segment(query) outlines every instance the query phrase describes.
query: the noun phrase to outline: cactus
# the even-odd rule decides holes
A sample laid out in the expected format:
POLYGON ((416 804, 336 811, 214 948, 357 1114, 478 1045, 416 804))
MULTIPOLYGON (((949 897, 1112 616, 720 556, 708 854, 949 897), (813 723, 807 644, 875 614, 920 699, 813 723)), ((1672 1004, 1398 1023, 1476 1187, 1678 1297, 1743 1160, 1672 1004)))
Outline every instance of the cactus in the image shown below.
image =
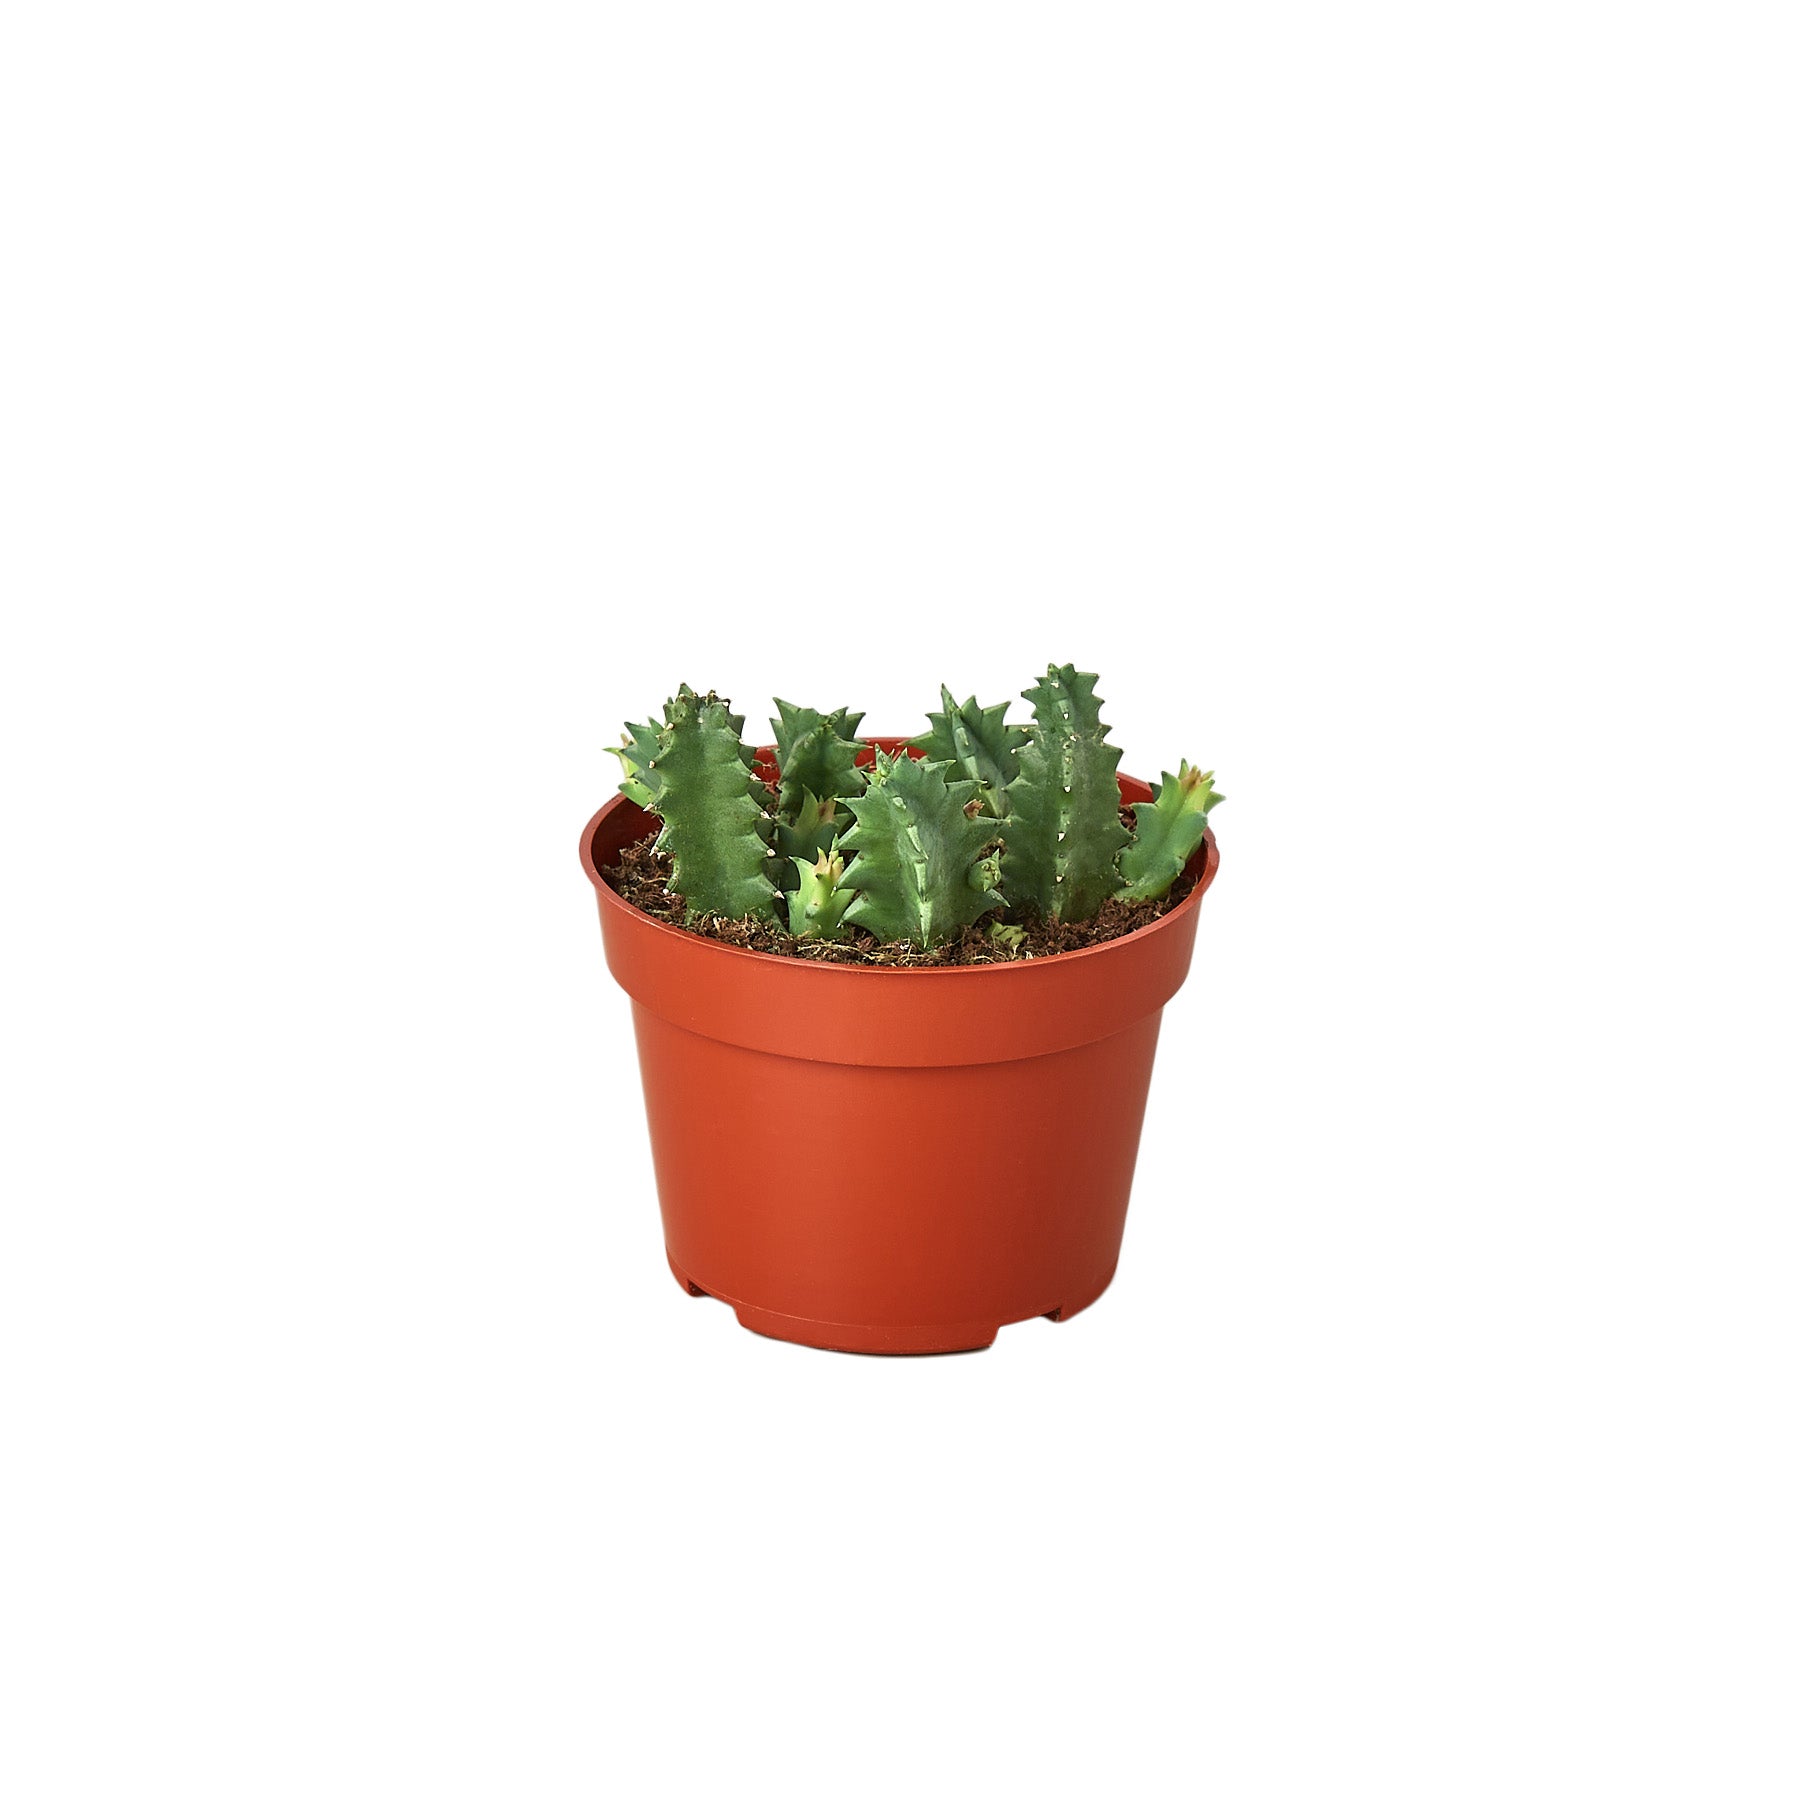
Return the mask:
POLYGON ((855 762, 857 746, 854 736, 864 714, 840 708, 826 715, 776 698, 777 718, 770 722, 775 733, 779 773, 779 799, 781 814, 790 821, 796 818, 808 793, 820 801, 850 798, 863 792, 863 777, 855 762))
POLYGON ((1151 801, 1134 803, 1135 836, 1120 856, 1120 870, 1124 883, 1119 896, 1124 901, 1151 901, 1166 894, 1200 844, 1206 828, 1206 814, 1225 797, 1214 791, 1212 773, 1190 768, 1184 758, 1177 775, 1165 774, 1151 801))
POLYGON ((787 900, 788 924, 793 936, 834 939, 842 937, 845 914, 855 898, 855 890, 844 884, 845 864, 841 853, 821 851, 814 862, 793 859, 799 882, 787 900))
POLYGON ((1116 862, 1130 835, 1119 822, 1118 749, 1105 743, 1109 728, 1101 722, 1095 675, 1078 673, 1070 666, 1051 665, 1042 681, 1023 695, 1033 703, 1036 730, 1019 754, 1019 774, 1009 790, 1009 814, 1000 822, 1005 848, 1004 871, 1008 904, 1072 923, 1089 919, 1121 885, 1116 862))
POLYGON ((775 841, 780 858, 810 862, 831 845, 850 822, 848 813, 840 810, 837 799, 818 799, 808 790, 803 790, 796 816, 790 821, 778 815, 775 827, 775 841))
POLYGON ((653 811, 661 782, 654 765, 659 745, 657 727, 627 722, 621 746, 606 746, 609 753, 619 758, 626 778, 620 784, 620 790, 642 808, 653 811))
POLYGON ((796 862, 812 863, 849 824, 849 815, 839 808, 838 800, 862 791, 863 777, 855 762, 858 746, 853 735, 863 715, 840 708, 827 714, 776 699, 777 716, 771 723, 776 739, 778 775, 775 838, 778 854, 773 878, 782 889, 794 888, 796 862))
POLYGON ((856 821, 838 842, 841 852, 854 856, 842 881, 857 892, 845 915, 846 922, 866 928, 882 941, 907 940, 929 949, 947 942, 984 913, 1000 907, 991 827, 978 817, 979 803, 973 782, 947 780, 944 764, 878 753, 866 792, 846 802, 856 821))
POLYGON ((946 686, 928 732, 911 741, 917 756, 877 754, 868 774, 857 766, 859 713, 818 711, 776 700, 777 777, 773 786, 756 778, 754 753, 742 741, 743 719, 716 695, 682 687, 658 725, 630 724, 616 754, 624 768, 621 792, 662 819, 656 847, 671 860, 665 881, 695 912, 739 919, 770 913, 797 937, 835 941, 860 935, 937 950, 986 917, 990 943, 1009 955, 1029 954, 1026 925, 1033 914, 1078 925, 1114 896, 1126 905, 1151 904, 1167 895, 1204 835, 1217 795, 1210 776, 1182 762, 1134 812, 1134 831, 1119 822, 1118 751, 1108 743, 1094 676, 1053 664, 1026 694, 1036 721, 1030 729, 1006 724, 1006 706, 983 707, 972 697, 958 705, 946 686))
POLYGON ((1030 735, 1025 728, 1006 724, 1007 703, 983 709, 973 695, 959 707, 947 686, 939 686, 944 711, 927 713, 933 730, 914 741, 914 747, 924 751, 926 759, 955 765, 963 779, 973 782, 979 793, 984 814, 1003 818, 1008 810, 1007 790, 1018 773, 1020 748, 1030 735))
POLYGON ((697 696, 686 684, 668 704, 653 763, 645 764, 659 779, 652 798, 663 823, 656 847, 672 858, 671 884, 694 910, 739 919, 770 911, 776 891, 767 869, 774 852, 764 838, 768 823, 740 736, 741 721, 717 695, 697 696))

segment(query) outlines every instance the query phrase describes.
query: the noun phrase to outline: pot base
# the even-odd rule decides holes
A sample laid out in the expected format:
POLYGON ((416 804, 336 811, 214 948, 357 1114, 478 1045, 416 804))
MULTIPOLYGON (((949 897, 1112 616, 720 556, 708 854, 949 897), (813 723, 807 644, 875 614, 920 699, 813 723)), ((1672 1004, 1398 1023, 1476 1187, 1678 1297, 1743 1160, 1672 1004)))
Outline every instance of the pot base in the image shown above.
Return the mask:
POLYGON ((691 1297, 714 1298, 732 1307, 741 1326, 763 1336, 815 1348, 862 1354, 893 1355, 955 1354, 991 1348, 1000 1328, 1039 1316, 1061 1324, 1093 1304, 1111 1283, 1112 1272, 1092 1293, 1049 1309, 985 1323, 950 1325, 892 1326, 837 1323, 800 1318, 743 1303, 699 1286, 669 1257, 669 1267, 679 1285, 691 1297))

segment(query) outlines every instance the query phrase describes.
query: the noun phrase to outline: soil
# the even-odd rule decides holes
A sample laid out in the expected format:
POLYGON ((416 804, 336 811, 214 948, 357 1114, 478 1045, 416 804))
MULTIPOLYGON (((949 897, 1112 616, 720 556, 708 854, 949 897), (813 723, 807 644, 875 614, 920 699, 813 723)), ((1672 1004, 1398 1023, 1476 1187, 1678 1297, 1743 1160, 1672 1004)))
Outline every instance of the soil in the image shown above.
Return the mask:
POLYGON ((1109 898, 1093 919, 1076 924, 1004 910, 989 913, 946 945, 927 951, 903 942, 884 944, 854 926, 838 942, 795 938, 770 918, 733 920, 710 914, 689 917, 684 898, 667 887, 671 862, 645 838, 624 847, 618 864, 600 871, 609 884, 625 900, 656 919, 718 941, 767 954, 825 962, 897 968, 955 967, 1004 962, 1066 953, 1122 937, 1156 920, 1187 896, 1198 877, 1184 872, 1167 895, 1153 901, 1128 903, 1109 898), (1015 949, 994 942, 988 932, 994 923, 1021 927, 1026 935, 1015 949))

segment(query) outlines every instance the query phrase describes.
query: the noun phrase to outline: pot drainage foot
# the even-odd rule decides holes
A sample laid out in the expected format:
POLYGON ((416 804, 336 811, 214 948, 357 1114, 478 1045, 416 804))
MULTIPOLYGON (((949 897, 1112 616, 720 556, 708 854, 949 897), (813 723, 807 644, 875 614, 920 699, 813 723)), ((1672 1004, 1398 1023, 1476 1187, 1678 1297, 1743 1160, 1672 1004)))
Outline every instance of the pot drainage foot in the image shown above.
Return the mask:
POLYGON ((674 1262, 670 1256, 668 1262, 670 1270, 677 1282, 690 1297, 708 1297, 703 1289, 691 1281, 683 1271, 674 1262))
POLYGON ((1105 1292, 1112 1281, 1114 1270, 1094 1289, 1078 1300, 1067 1302, 1041 1316, 1059 1324, 1066 1322, 1095 1303, 1105 1292))

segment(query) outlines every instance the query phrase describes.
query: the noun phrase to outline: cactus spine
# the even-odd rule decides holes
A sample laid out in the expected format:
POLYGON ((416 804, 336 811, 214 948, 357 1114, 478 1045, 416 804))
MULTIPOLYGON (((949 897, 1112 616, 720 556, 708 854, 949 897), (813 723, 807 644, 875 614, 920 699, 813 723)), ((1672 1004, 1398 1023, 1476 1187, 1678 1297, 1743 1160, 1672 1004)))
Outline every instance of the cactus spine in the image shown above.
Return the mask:
POLYGON ((1019 774, 1009 791, 1009 814, 1000 823, 1005 846, 1004 870, 1008 902, 1057 919, 1078 922, 1091 918, 1120 885, 1116 860, 1131 836, 1119 822, 1118 749, 1105 742, 1110 728, 1101 722, 1095 676, 1052 664, 1041 682, 1023 694, 1033 704, 1036 729, 1019 754, 1019 774))

